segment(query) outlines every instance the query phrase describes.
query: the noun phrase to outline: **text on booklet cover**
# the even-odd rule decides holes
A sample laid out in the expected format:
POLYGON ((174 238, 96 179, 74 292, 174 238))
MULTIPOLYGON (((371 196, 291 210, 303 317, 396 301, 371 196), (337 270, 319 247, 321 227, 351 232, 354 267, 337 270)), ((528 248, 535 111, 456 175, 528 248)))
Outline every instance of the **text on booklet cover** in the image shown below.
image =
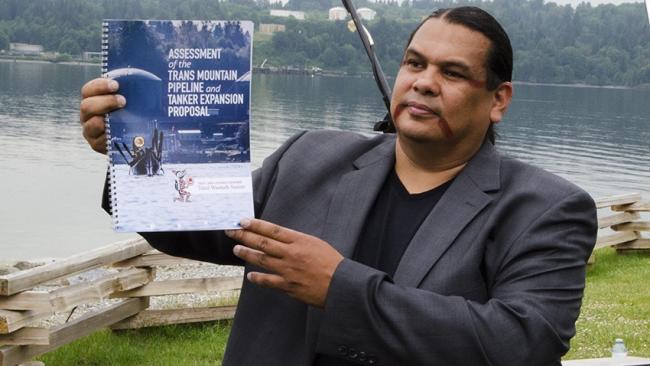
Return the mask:
POLYGON ((252 185, 250 170, 250 90, 253 23, 246 21, 181 21, 109 20, 104 22, 103 31, 104 75, 119 82, 119 93, 125 96, 128 105, 107 115, 108 148, 111 167, 110 189, 113 220, 116 231, 213 230, 235 228, 239 219, 253 216, 252 185))

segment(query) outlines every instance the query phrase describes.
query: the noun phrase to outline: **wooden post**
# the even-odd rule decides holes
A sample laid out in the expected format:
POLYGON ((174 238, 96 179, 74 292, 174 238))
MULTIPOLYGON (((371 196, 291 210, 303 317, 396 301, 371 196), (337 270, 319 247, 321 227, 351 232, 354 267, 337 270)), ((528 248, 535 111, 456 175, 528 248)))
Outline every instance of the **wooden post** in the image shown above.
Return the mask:
POLYGON ((111 273, 99 279, 93 281, 80 283, 60 288, 51 292, 39 291, 27 291, 7 297, 0 297, 0 309, 15 310, 36 310, 44 312, 55 312, 66 311, 78 305, 86 303, 99 301, 108 297, 115 292, 128 290, 136 288, 150 282, 153 278, 153 271, 150 269, 132 268, 116 273, 111 273))
POLYGON ((615 225, 631 222, 640 218, 639 214, 635 212, 623 212, 600 218, 598 218, 598 223, 599 229, 606 228, 615 225))
POLYGON ((596 200, 597 207, 600 208, 611 206, 612 210, 618 213, 598 219, 599 229, 610 227, 616 233, 598 237, 596 245, 594 249, 610 246, 615 246, 617 253, 631 253, 650 250, 650 246, 646 243, 650 240, 642 238, 639 232, 644 231, 650 231, 650 221, 636 221, 640 219, 639 212, 646 211, 650 211, 650 201, 642 201, 639 193, 621 195, 608 197, 596 200))
POLYGON ((229 306, 201 307, 191 308, 152 310, 145 310, 132 317, 115 324, 110 327, 113 330, 137 329, 138 328, 167 325, 221 320, 234 318, 236 306, 231 305, 229 306))
POLYGON ((243 278, 241 275, 236 277, 206 278, 186 279, 176 280, 156 281, 135 289, 127 291, 113 293, 110 297, 113 298, 132 297, 153 296, 192 293, 202 293, 226 291, 233 290, 237 290, 241 289, 243 278))
POLYGON ((88 335, 99 329, 106 327, 138 313, 148 307, 148 301, 144 299, 129 299, 96 312, 90 313, 62 325, 52 328, 50 332, 50 345, 4 346, 0 348, 0 366, 13 366, 19 364, 37 356, 55 349, 63 345, 88 335))
POLYGON ((613 196, 602 198, 595 200, 596 207, 601 208, 618 205, 629 205, 641 200, 641 193, 632 193, 630 194, 625 194, 613 196))
POLYGON ((616 245, 615 247, 618 254, 622 254, 641 253, 641 252, 646 253, 650 252, 650 239, 638 239, 627 243, 616 245))
POLYGON ((50 344, 50 330, 45 328, 26 327, 12 333, 4 335, 0 335, 0 345, 46 345, 50 344))
POLYGON ((635 203, 629 204, 614 205, 612 208, 613 211, 627 211, 646 212, 650 212, 650 201, 640 201, 635 203))
POLYGON ((636 222, 631 222, 620 224, 619 224, 612 226, 612 229, 616 231, 650 231, 650 221, 634 221, 636 222))
POLYGON ((4 276, 0 276, 0 295, 7 296, 15 294, 21 291, 27 290, 42 283, 62 277, 71 275, 136 256, 151 249, 148 243, 142 238, 120 242, 93 250, 58 261, 30 269, 10 274, 4 276))
POLYGON ((597 249, 605 247, 611 246, 628 242, 635 240, 639 238, 639 234, 636 232, 619 232, 617 233, 597 238, 597 241, 594 249, 597 249))
POLYGON ((1 310, 0 308, 0 334, 8 334, 34 323, 48 318, 51 314, 50 312, 26 311, 15 311, 1 310))
POLYGON ((171 256, 156 250, 153 250, 138 256, 114 263, 112 267, 146 267, 166 265, 191 264, 202 263, 202 262, 184 258, 171 256))

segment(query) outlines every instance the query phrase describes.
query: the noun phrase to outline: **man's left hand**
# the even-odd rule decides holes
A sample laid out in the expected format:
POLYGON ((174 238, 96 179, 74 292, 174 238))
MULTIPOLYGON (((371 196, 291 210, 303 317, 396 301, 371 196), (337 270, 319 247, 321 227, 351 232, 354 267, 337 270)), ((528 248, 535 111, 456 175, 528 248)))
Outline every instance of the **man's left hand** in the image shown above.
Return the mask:
POLYGON ((227 230, 226 235, 242 244, 234 247, 233 251, 235 255, 250 264, 266 269, 272 273, 249 272, 247 276, 248 280, 255 284, 280 290, 310 305, 323 308, 332 277, 339 263, 343 260, 343 256, 326 242, 316 237, 296 231, 259 219, 244 219, 240 224, 243 230, 227 230))

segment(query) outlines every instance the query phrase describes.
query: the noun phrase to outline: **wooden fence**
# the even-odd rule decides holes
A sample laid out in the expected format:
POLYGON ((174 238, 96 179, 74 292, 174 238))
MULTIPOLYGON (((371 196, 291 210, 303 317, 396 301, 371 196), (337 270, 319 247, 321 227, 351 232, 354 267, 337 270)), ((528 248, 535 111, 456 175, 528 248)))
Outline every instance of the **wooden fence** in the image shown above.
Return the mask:
POLYGON ((229 319, 234 316, 235 306, 216 306, 163 309, 148 309, 151 296, 237 291, 241 288, 242 276, 161 280, 155 280, 156 267, 182 264, 195 265, 199 262, 174 257, 155 251, 142 239, 121 242, 30 269, 0 276, 0 366, 12 366, 24 363, 32 358, 50 351, 106 327, 116 330, 173 324, 229 319), (88 304, 96 304, 98 308, 69 321, 49 327, 42 324, 57 314, 72 314, 76 308, 88 304), (101 268, 101 275, 94 279, 71 284, 63 279, 101 268), (103 300, 114 299, 109 305, 101 306, 103 300), (46 286, 55 282, 60 285, 46 286))
MULTIPOLYGON (((156 267, 162 266, 200 263, 170 256, 153 250, 142 238, 121 242, 23 271, 0 276, 0 366, 14 366, 106 327, 116 330, 175 324, 228 319, 234 316, 235 306, 190 307, 167 309, 149 309, 150 297, 183 294, 216 293, 224 291, 238 291, 241 287, 242 277, 220 277, 162 280, 155 280, 156 267), (53 326, 44 326, 42 322, 56 314, 69 313, 79 306, 101 302, 108 299, 117 299, 115 303, 88 312, 72 320, 53 326), (110 269, 97 278, 70 284, 65 282, 48 290, 46 284, 100 268, 110 269)), ((628 194, 596 200, 599 209, 610 207, 611 212, 599 218, 599 227, 602 231, 597 240, 596 249, 614 245, 618 253, 650 250, 650 239, 643 238, 640 232, 650 230, 650 222, 641 220, 640 212, 650 212, 650 202, 642 200, 640 194, 628 194)))
MULTIPOLYGON (((642 221, 640 212, 650 212, 650 201, 643 200, 639 193, 628 194, 608 197, 596 200, 596 206, 600 209, 609 208, 609 212, 605 214, 599 215, 598 224, 600 229, 595 248, 595 250, 606 247, 614 246, 618 254, 635 253, 646 251, 650 252, 650 239, 643 237, 641 233, 650 231, 650 221, 642 221)), ((588 263, 593 264, 595 260, 593 253, 588 263)))

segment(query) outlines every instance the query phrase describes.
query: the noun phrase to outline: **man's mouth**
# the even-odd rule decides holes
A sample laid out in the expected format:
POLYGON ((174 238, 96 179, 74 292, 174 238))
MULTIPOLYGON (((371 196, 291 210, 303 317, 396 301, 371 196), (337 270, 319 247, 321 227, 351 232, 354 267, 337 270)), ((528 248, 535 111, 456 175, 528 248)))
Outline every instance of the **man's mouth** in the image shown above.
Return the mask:
POLYGON ((447 121, 442 117, 440 113, 434 110, 426 105, 422 104, 412 101, 398 104, 395 110, 393 118, 395 121, 401 113, 407 110, 409 114, 413 117, 421 117, 426 118, 437 117, 437 123, 439 127, 443 133, 447 138, 453 138, 454 135, 447 121))
POLYGON ((407 111, 411 116, 416 117, 420 117, 424 118, 431 117, 440 117, 440 113, 437 112, 431 108, 424 104, 412 101, 400 103, 396 106, 393 117, 396 120, 402 112, 407 111))
POLYGON ((439 113, 430 108, 427 105, 411 101, 404 104, 409 113, 414 116, 428 117, 429 116, 439 116, 439 113))

